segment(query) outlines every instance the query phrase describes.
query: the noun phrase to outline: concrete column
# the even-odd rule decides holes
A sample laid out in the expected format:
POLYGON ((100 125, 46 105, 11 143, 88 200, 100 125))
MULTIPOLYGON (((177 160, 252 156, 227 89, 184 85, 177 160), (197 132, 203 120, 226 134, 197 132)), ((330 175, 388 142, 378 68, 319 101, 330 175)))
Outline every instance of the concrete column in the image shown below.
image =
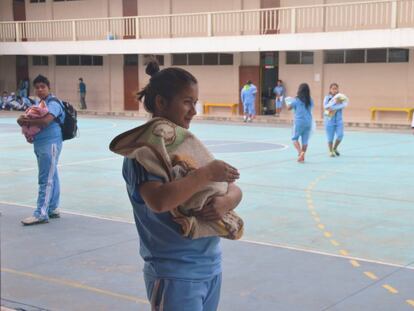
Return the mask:
POLYGON ((314 111, 314 115, 317 119, 323 116, 322 101, 324 97, 324 72, 323 55, 323 51, 314 51, 313 79, 312 88, 311 88, 315 106, 314 111))
POLYGON ((414 88, 410 87, 414 85, 414 50, 412 47, 409 52, 409 59, 407 75, 407 84, 406 93, 407 91, 406 100, 406 105, 408 106, 412 106, 414 102, 414 88))

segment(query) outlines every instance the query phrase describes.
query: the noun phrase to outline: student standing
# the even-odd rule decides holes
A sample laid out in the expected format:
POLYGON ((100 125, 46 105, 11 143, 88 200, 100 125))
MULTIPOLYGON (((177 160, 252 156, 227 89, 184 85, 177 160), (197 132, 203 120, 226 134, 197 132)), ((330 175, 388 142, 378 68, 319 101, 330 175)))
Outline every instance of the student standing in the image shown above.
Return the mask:
POLYGON ((86 85, 83 80, 83 78, 79 78, 79 85, 78 89, 80 96, 80 109, 87 109, 86 100, 86 85))
POLYGON ((244 113, 244 122, 252 122, 255 116, 255 98, 256 100, 257 89, 255 85, 253 84, 251 80, 248 80, 247 82, 242 89, 241 94, 241 100, 243 105, 244 113))
MULTIPOLYGON (((148 298, 151 304, 151 310, 179 311, 212 311, 217 310, 220 295, 221 279, 221 261, 220 238, 215 236, 190 240, 182 236, 179 225, 174 221, 170 212, 175 209, 204 188, 210 181, 225 181, 230 183, 226 195, 213 197, 208 209, 204 207, 197 216, 207 220, 217 220, 237 206, 241 199, 241 191, 233 182, 240 177, 237 169, 222 161, 214 160, 207 165, 196 169, 184 177, 170 181, 149 173, 137 160, 125 157, 123 167, 123 175, 127 185, 127 191, 133 208, 135 221, 140 241, 140 253, 145 262, 144 269, 144 277, 148 298)), ((144 98, 144 107, 155 117, 164 118, 180 127, 188 129, 193 118, 196 113, 195 108, 198 98, 198 84, 196 78, 188 72, 179 68, 166 68, 160 71, 157 62, 150 62, 145 70, 151 77, 146 87, 138 93, 139 99, 144 98)), ((115 139, 111 145, 111 150, 117 150, 115 139)))
POLYGON ((277 83, 277 84, 273 90, 273 91, 275 95, 275 100, 276 116, 279 116, 281 112, 282 108, 283 101, 285 96, 285 88, 283 84, 282 80, 278 80, 277 83))
POLYGON ((298 153, 298 157, 297 162, 303 163, 305 159, 305 154, 307 150, 309 140, 312 128, 313 117, 312 116, 312 111, 314 104, 310 94, 310 89, 308 84, 304 83, 299 86, 296 98, 292 101, 288 107, 288 111, 294 109, 294 121, 292 141, 298 153), (301 139, 301 145, 299 139, 301 139))
POLYGON ((30 225, 43 223, 47 223, 50 218, 56 218, 60 217, 58 210, 60 195, 60 188, 57 168, 59 157, 62 147, 62 132, 61 127, 58 122, 64 123, 65 114, 59 100, 55 96, 50 93, 50 82, 46 77, 39 75, 34 79, 33 84, 36 94, 40 99, 39 105, 41 101, 47 106, 48 112, 43 118, 34 119, 30 119, 24 115, 20 116, 17 121, 20 126, 35 126, 43 129, 34 137, 33 145, 38 165, 38 182, 39 186, 37 202, 37 206, 32 216, 22 220, 22 225, 30 225))

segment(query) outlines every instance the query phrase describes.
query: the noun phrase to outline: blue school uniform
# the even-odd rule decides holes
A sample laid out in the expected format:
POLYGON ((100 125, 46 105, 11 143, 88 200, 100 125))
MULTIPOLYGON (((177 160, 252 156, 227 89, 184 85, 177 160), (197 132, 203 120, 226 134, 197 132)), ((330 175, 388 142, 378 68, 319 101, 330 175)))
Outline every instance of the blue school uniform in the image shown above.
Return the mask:
POLYGON ((324 109, 330 108, 336 112, 331 118, 325 115, 324 120, 326 134, 328 143, 333 143, 336 134, 336 139, 340 141, 343 139, 344 134, 343 119, 343 115, 342 111, 346 104, 347 103, 335 104, 334 106, 332 100, 334 96, 330 94, 324 97, 324 109))
POLYGON ((173 221, 171 213, 156 213, 147 206, 140 194, 139 187, 144 183, 150 181, 158 181, 165 182, 162 178, 148 173, 136 160, 125 158, 123 165, 123 176, 127 186, 127 190, 133 209, 135 221, 140 240, 140 254, 144 261, 144 278, 147 290, 147 296, 154 308, 163 304, 165 310, 216 310, 219 302, 221 279, 221 250, 219 237, 210 237, 191 240, 180 235, 180 225, 173 221))
POLYGON ((48 219, 50 214, 58 207, 60 195, 60 187, 57 167, 60 154, 62 147, 62 132, 58 121, 63 123, 65 114, 61 105, 58 101, 58 99, 51 94, 45 99, 45 100, 49 113, 54 116, 56 120, 49 123, 47 127, 41 130, 34 138, 33 144, 34 146, 34 152, 36 156, 38 165, 38 180, 39 188, 38 193, 37 206, 33 214, 37 218, 42 219, 48 219))
POLYGON ((312 128, 312 110, 314 106, 313 100, 311 98, 311 105, 307 108, 304 102, 297 97, 291 104, 291 108, 295 109, 295 114, 293 130, 292 141, 297 141, 301 138, 302 145, 307 145, 309 140, 310 135, 312 128))
POLYGON ((283 100, 283 99, 285 95, 285 90, 284 86, 277 86, 273 89, 273 93, 279 98, 275 100, 275 105, 277 109, 282 108, 283 100))
POLYGON ((255 101, 257 90, 256 86, 252 84, 248 85, 247 83, 243 88, 241 92, 241 98, 243 105, 245 114, 254 115, 255 115, 255 101))

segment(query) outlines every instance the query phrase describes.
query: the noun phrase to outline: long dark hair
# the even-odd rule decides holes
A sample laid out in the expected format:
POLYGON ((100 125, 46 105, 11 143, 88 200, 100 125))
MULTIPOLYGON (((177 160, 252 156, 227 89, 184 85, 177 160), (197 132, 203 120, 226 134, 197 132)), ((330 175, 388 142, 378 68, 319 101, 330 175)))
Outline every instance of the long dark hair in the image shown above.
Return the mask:
POLYGON ((307 83, 303 83, 301 84, 300 84, 297 92, 297 96, 301 101, 305 103, 306 108, 307 108, 308 110, 311 105, 310 89, 308 84, 307 83))
POLYGON ((185 88, 192 84, 197 84, 197 79, 189 72, 183 69, 175 67, 166 68, 160 71, 158 63, 154 60, 149 62, 145 70, 147 74, 151 76, 148 84, 140 91, 136 94, 139 100, 144 99, 144 106, 147 111, 151 113, 155 113, 155 100, 157 95, 158 95, 165 99, 168 103, 185 88))
POLYGON ((331 94, 331 89, 334 85, 335 86, 339 89, 339 85, 338 84, 334 82, 335 83, 331 83, 329 87, 329 94, 332 95, 334 94, 331 94))

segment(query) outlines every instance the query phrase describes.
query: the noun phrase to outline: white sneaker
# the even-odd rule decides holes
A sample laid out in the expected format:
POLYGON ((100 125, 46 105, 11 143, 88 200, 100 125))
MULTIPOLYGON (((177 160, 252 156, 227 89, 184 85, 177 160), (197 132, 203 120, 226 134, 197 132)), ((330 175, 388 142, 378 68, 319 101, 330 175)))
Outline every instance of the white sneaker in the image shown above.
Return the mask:
POLYGON ((245 116, 243 118, 243 122, 247 122, 248 118, 249 117, 245 116))
POLYGON ((249 117, 247 120, 247 122, 252 122, 252 119, 249 117))
POLYGON ((48 219, 43 219, 32 216, 26 218, 22 220, 21 219, 21 223, 26 226, 29 225, 40 224, 44 223, 48 223, 48 219))

